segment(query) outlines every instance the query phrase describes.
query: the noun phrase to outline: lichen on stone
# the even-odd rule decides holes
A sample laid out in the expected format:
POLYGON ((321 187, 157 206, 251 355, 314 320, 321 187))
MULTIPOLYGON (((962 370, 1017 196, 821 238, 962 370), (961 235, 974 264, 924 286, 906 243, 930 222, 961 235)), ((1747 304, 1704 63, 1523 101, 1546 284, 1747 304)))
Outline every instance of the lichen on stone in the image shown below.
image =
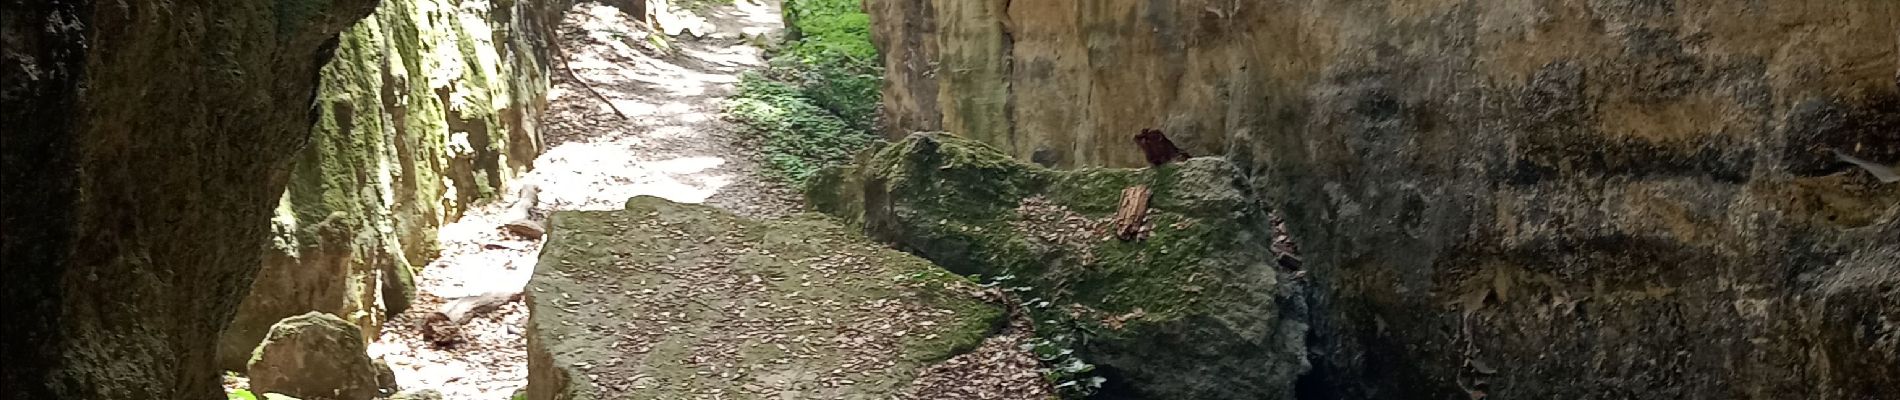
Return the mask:
POLYGON ((1122 381, 1109 383, 1110 389, 1157 398, 1291 398, 1292 379, 1305 370, 1302 341, 1304 327, 1294 315, 1298 302, 1280 269, 1265 259, 1270 238, 1264 213, 1248 199, 1238 171, 1223 159, 1203 158, 1153 169, 1088 169, 1062 172, 1020 162, 986 145, 943 133, 915 134, 858 158, 861 163, 820 172, 805 193, 814 208, 854 222, 868 234, 963 274, 996 278, 1028 305, 1041 335, 1079 337, 1081 355, 1122 381), (1124 188, 1145 184, 1154 190, 1145 240, 1120 241, 1109 229, 1124 188))

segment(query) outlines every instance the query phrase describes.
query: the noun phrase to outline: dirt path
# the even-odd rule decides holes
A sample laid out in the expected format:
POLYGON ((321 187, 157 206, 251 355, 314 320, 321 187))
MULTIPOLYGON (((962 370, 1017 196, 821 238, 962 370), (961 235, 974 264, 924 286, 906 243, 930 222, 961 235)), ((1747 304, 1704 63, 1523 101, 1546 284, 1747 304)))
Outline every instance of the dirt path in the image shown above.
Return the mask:
MULTIPOLYGON (((780 25, 776 3, 756 4, 744 0, 706 12, 706 29, 692 29, 704 38, 668 38, 671 49, 663 49, 617 8, 582 2, 566 15, 561 27, 562 47, 570 53, 573 72, 632 118, 623 119, 561 71, 558 63, 544 127, 548 150, 536 160, 535 170, 520 180, 541 186, 539 211, 619 209, 632 196, 649 195, 685 203, 705 203, 746 217, 769 218, 793 214, 799 206, 790 190, 763 177, 752 146, 744 144, 735 127, 720 118, 720 102, 731 93, 740 73, 762 65, 759 36, 777 35, 780 25)), ((542 243, 503 235, 496 228, 505 201, 475 209, 440 231, 441 256, 423 269, 416 279, 420 296, 413 309, 389 322, 370 353, 389 362, 403 388, 439 389, 448 399, 502 399, 526 384, 526 353, 522 330, 527 311, 516 301, 463 325, 463 343, 440 349, 423 340, 418 323, 446 299, 500 291, 520 291, 532 271, 542 243)))

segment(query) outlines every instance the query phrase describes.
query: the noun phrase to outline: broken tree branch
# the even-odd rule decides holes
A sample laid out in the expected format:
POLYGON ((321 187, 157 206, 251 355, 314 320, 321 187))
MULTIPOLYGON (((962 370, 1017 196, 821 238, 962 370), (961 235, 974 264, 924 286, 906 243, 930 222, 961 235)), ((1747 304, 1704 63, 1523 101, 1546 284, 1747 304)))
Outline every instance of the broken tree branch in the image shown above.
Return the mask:
MULTIPOLYGON (((588 83, 576 74, 571 66, 569 56, 561 44, 561 40, 559 35, 550 35, 550 42, 560 60, 563 69, 567 76, 584 89, 610 108, 614 113, 624 120, 632 120, 629 116, 612 103, 608 98, 599 92, 588 83)), ((549 30, 558 32, 558 28, 550 26, 549 30)))
POLYGON ((539 186, 530 183, 521 186, 516 202, 503 214, 501 219, 506 221, 502 227, 509 232, 530 239, 538 239, 544 236, 546 232, 546 224, 535 217, 532 211, 538 201, 539 186))
POLYGON ((446 300, 436 312, 448 321, 458 325, 463 325, 475 317, 484 314, 495 311, 502 305, 506 303, 519 300, 521 296, 520 292, 498 291, 446 300))
POLYGON ((446 300, 436 311, 431 312, 419 323, 423 338, 435 346, 444 348, 453 346, 466 341, 461 327, 477 316, 498 310, 505 303, 522 300, 522 292, 498 291, 446 300))

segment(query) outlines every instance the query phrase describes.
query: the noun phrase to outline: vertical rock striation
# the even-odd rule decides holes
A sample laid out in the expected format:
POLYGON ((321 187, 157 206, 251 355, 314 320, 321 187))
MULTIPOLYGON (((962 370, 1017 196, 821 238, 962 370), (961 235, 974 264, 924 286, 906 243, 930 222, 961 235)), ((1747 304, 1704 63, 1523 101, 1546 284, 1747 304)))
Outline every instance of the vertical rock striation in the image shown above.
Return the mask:
POLYGON ((283 1, 97 2, 86 0, 7 0, 0 15, 0 141, 0 184, 5 214, 0 219, 0 259, 5 260, 0 296, 9 342, 0 348, 0 387, 27 398, 111 399, 126 398, 220 398, 212 341, 231 318, 257 270, 269 226, 270 208, 287 182, 290 157, 304 145, 317 112, 312 107, 320 69, 338 46, 337 34, 374 9, 374 0, 283 1))
POLYGON ((262 270, 232 324, 220 339, 221 367, 237 371, 272 324, 280 319, 310 311, 330 312, 352 322, 373 339, 385 318, 400 313, 414 296, 411 274, 435 256, 435 229, 456 219, 473 202, 499 197, 508 182, 529 168, 542 147, 537 124, 546 101, 553 26, 569 2, 497 0, 466 1, 420 0, 386 0, 368 17, 342 34, 335 59, 323 68, 310 141, 297 156, 287 189, 278 202, 262 270))
POLYGON ((1036 1, 872 0, 868 4, 886 67, 884 118, 888 135, 941 128, 987 142, 1016 157, 1059 166, 1139 166, 1141 156, 1128 139, 1143 128, 1160 128, 1193 154, 1225 154, 1244 169, 1264 202, 1283 211, 1308 260, 1314 369, 1302 382, 1302 395, 1317 398, 1442 398, 1480 391, 1504 398, 1873 398, 1900 384, 1900 233, 1900 189, 1834 157, 1830 149, 1888 165, 1900 161, 1900 2, 1852 0, 1831 3, 1601 0, 1367 2, 1059 0, 1036 1))

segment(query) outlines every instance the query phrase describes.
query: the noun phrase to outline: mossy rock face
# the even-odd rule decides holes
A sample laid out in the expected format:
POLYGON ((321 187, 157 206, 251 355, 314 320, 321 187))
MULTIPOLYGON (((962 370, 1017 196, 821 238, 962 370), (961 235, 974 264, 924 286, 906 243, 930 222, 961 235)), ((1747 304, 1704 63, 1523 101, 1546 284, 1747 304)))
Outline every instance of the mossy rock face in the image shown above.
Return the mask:
POLYGON ((974 297, 977 286, 922 259, 880 246, 822 215, 808 214, 764 222, 744 219, 710 207, 675 203, 644 195, 630 200, 625 210, 561 212, 553 214, 551 236, 528 288, 529 399, 681 398, 719 397, 739 399, 819 398, 882 399, 901 393, 921 367, 973 348, 1001 324, 1001 310, 974 297))
POLYGON ((544 107, 547 88, 546 43, 552 41, 541 23, 550 22, 566 9, 564 1, 484 3, 485 7, 465 7, 447 0, 388 0, 339 36, 334 59, 321 68, 309 142, 297 155, 275 214, 262 268, 234 318, 219 339, 220 365, 229 370, 241 369, 248 353, 277 319, 313 310, 336 314, 355 324, 368 336, 376 337, 383 322, 407 309, 416 294, 412 274, 436 255, 435 229, 456 219, 474 203, 492 200, 526 168, 541 148, 536 117, 544 107))
POLYGON ((312 312, 282 320, 271 327, 270 332, 254 352, 248 363, 248 374, 253 391, 260 393, 279 393, 303 399, 318 400, 366 400, 379 395, 377 368, 367 354, 366 341, 355 325, 328 313, 312 312))
POLYGON ((1113 394, 1141 398, 1253 399, 1291 398, 1293 378, 1305 370, 1298 299, 1292 295, 1284 273, 1268 261, 1268 220, 1251 201, 1237 170, 1223 159, 1202 158, 1154 169, 1094 169, 1058 171, 1019 162, 988 146, 944 133, 914 134, 861 156, 857 165, 831 168, 813 177, 806 196, 813 207, 859 225, 871 236, 891 243, 960 273, 1012 277, 1001 284, 1023 291, 1019 296, 1035 306, 1039 334, 1078 336, 1084 360, 1100 365, 1113 394), (1117 240, 1108 228, 1125 187, 1147 184, 1153 191, 1147 238, 1135 241, 1117 240))

